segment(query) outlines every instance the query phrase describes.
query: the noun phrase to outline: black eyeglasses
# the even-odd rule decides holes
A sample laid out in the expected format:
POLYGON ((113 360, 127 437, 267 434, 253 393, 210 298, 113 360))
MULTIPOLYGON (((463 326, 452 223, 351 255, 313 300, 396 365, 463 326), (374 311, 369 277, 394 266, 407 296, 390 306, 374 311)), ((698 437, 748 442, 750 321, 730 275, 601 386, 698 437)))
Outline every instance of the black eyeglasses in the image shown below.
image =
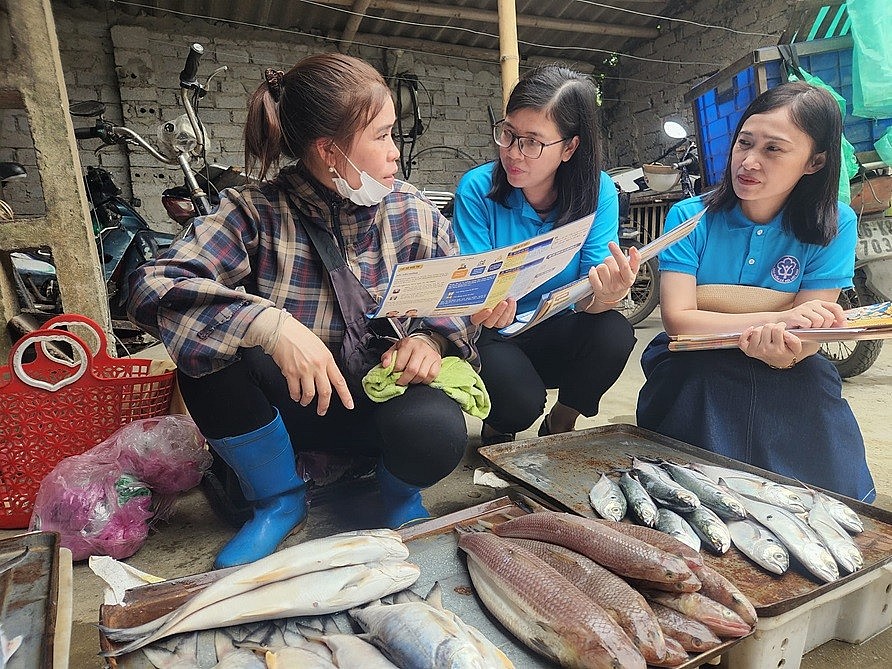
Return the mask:
POLYGON ((505 118, 493 124, 493 138, 497 145, 503 148, 510 148, 516 140, 520 153, 528 158, 537 159, 542 155, 544 148, 567 140, 562 138, 551 142, 545 143, 533 138, 519 136, 510 130, 505 125, 505 118))

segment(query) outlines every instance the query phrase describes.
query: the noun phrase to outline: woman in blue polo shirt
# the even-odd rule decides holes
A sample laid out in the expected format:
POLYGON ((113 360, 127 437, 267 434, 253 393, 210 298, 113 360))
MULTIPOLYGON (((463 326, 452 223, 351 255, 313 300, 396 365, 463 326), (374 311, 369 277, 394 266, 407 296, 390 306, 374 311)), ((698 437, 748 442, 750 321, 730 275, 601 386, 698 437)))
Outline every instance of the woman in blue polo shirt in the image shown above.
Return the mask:
POLYGON ((462 177, 456 192, 453 224, 462 253, 477 253, 521 242, 595 212, 595 217, 587 240, 563 272, 518 301, 509 300, 471 319, 484 326, 477 343, 481 364, 481 375, 491 396, 491 412, 483 426, 482 439, 484 445, 512 440, 516 432, 527 429, 544 412, 547 388, 558 388, 558 400, 540 427, 540 436, 572 430, 579 415, 596 415, 601 396, 615 383, 636 343, 632 328, 623 316, 612 309, 628 292, 640 263, 636 250, 627 259, 617 246, 618 200, 613 182, 600 168, 596 95, 596 85, 586 76, 559 66, 545 66, 526 73, 517 83, 506 106, 506 117, 494 125, 494 138, 499 148, 499 160, 471 170, 462 177), (498 334, 498 329, 514 321, 515 313, 535 309, 541 295, 588 274, 594 297, 508 340, 498 334))
POLYGON ((837 300, 840 289, 851 287, 858 225, 852 208, 837 201, 842 120, 836 103, 827 91, 798 82, 783 84, 762 94, 748 106, 735 132, 731 155, 721 183, 712 193, 677 203, 667 215, 666 230, 708 206, 708 211, 691 234, 660 255, 662 332, 648 347, 640 360, 647 380, 638 397, 637 425, 783 475, 869 502, 876 496, 866 461, 863 440, 852 411, 841 395, 841 379, 832 364, 818 353, 819 345, 795 337, 797 327, 840 327, 846 322, 837 300), (735 350, 668 352, 668 334, 742 332, 735 350))

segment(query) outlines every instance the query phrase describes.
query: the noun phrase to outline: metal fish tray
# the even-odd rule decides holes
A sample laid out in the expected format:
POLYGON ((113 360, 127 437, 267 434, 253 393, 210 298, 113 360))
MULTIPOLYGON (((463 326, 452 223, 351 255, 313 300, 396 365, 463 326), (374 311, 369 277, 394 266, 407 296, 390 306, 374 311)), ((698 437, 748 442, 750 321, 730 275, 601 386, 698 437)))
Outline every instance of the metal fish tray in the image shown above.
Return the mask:
POLYGON ((59 584, 59 534, 47 532, 31 532, 0 540, 0 590, 0 621, 7 639, 22 635, 22 644, 10 659, 10 665, 50 669, 53 665, 57 615, 57 600, 59 584))
MULTIPOLYGON (((454 530, 457 526, 473 524, 480 520, 498 523, 528 512, 508 497, 500 498, 406 528, 400 532, 410 552, 409 560, 421 566, 421 576, 411 589, 424 596, 436 582, 440 585, 444 606, 478 629, 507 655, 518 669, 544 669, 558 666, 523 646, 490 615, 475 594, 454 530)), ((180 578, 128 590, 124 603, 117 605, 103 605, 100 610, 100 622, 105 626, 122 627, 144 623, 174 609, 191 596, 227 573, 230 569, 180 578)), ((111 669, 152 669, 151 665, 140 650, 117 658, 108 658, 111 669)), ((709 651, 693 657, 677 669, 693 669, 718 656, 740 641, 734 638, 709 651)), ((109 650, 115 646, 101 635, 100 642, 102 650, 109 650)))
MULTIPOLYGON (((662 458, 678 462, 704 462, 750 472, 781 483, 799 486, 798 482, 635 426, 622 424, 479 448, 480 455, 506 476, 534 490, 552 505, 587 517, 597 517, 588 500, 588 492, 601 473, 630 466, 630 455, 646 458, 662 458)), ((829 495, 843 501, 859 515, 865 531, 853 538, 864 556, 864 568, 829 584, 821 584, 800 567, 794 565, 784 576, 776 576, 755 565, 733 547, 721 557, 701 550, 705 561, 734 582, 755 606, 760 617, 778 616, 856 579, 892 561, 892 513, 824 490, 829 495)))

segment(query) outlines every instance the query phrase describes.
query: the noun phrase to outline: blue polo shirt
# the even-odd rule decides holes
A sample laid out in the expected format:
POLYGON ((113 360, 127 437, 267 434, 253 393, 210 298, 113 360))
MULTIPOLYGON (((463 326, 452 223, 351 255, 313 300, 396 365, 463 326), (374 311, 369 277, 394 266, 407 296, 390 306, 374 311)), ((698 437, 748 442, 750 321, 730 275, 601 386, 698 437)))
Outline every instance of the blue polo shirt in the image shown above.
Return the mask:
MULTIPOLYGON (((461 179, 456 189, 453 221, 453 226, 461 253, 478 253, 515 244, 552 230, 555 220, 555 211, 551 212, 543 221, 527 201, 521 189, 514 189, 508 197, 506 207, 487 197, 492 185, 492 176, 495 163, 488 163, 468 171, 461 179)), ((595 218, 586 241, 562 272, 518 301, 517 313, 534 309, 538 304, 541 295, 587 275, 589 269, 600 263, 609 255, 608 241, 618 242, 618 197, 613 182, 605 172, 600 173, 598 203, 595 218)))
MULTIPOLYGON (((857 217, 849 205, 839 202, 838 234, 826 247, 801 242, 782 228, 782 213, 764 225, 754 223, 745 216, 738 205, 730 211, 707 212, 698 225, 690 234, 660 254, 660 270, 696 275, 697 285, 726 284, 762 287, 784 292, 795 293, 802 290, 843 289, 852 287, 857 237, 857 217)), ((705 207, 700 196, 677 202, 669 211, 664 226, 664 231, 670 230, 705 207)))

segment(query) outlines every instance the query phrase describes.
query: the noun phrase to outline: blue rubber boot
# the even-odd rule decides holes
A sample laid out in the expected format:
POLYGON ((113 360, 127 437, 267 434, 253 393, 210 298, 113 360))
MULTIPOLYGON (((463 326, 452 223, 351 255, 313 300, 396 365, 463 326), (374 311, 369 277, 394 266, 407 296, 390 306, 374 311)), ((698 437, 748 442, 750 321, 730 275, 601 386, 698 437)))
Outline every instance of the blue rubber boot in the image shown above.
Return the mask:
POLYGON ((277 410, 276 418, 267 425, 244 435, 208 440, 215 453, 227 463, 236 474, 245 497, 253 506, 253 516, 224 547, 217 556, 214 565, 217 569, 253 562, 274 552, 282 541, 306 521, 307 511, 305 483, 297 475, 294 454, 290 438, 277 410))
POLYGON ((396 529, 431 518, 431 516, 423 504, 421 494, 422 488, 408 484, 397 478, 392 474, 379 462, 376 469, 376 475, 379 483, 385 523, 388 528, 396 529))

